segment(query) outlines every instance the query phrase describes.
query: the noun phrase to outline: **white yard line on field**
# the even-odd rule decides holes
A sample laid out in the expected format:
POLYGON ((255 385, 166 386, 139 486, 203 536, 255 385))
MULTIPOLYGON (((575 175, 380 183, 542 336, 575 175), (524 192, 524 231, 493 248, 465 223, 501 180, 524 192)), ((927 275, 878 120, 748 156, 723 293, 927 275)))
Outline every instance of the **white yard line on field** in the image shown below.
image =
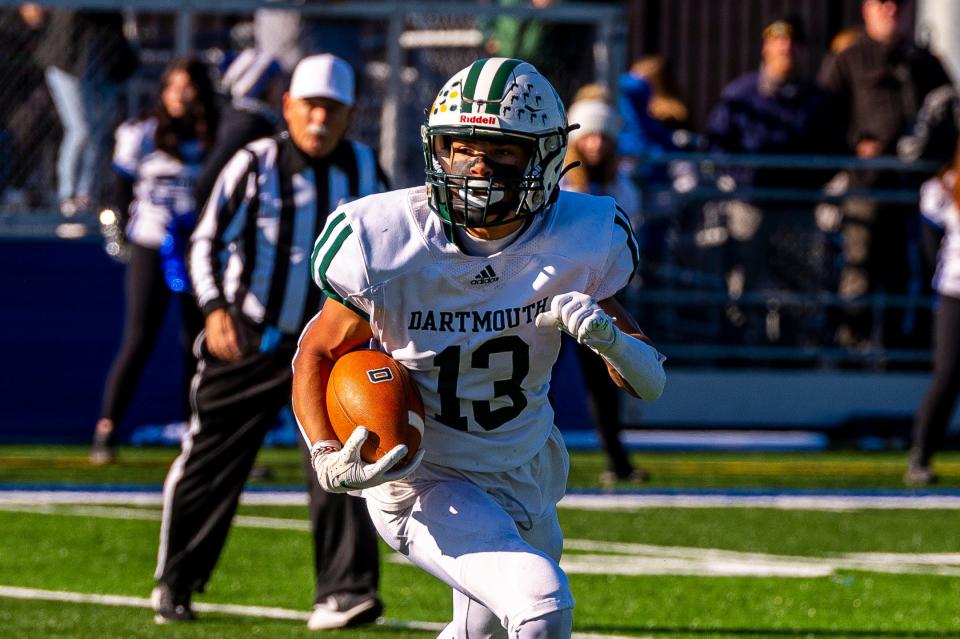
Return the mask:
MULTIPOLYGON (((960 577, 960 553, 854 553, 823 557, 780 555, 709 548, 664 546, 647 544, 601 541, 567 538, 564 543, 567 552, 561 564, 569 574, 741 576, 807 578, 830 576, 840 570, 853 570, 894 574, 929 574, 960 577)), ((111 519, 158 520, 161 513, 158 509, 87 505, 47 504, 0 504, 0 511, 60 516, 106 518, 111 519)), ((239 515, 233 520, 236 527, 309 531, 309 522, 303 519, 239 515)), ((405 561, 400 555, 390 555, 388 561, 401 563, 405 561)))
MULTIPOLYGON (((960 510, 960 494, 854 494, 812 493, 792 494, 690 493, 643 493, 569 494, 558 504, 562 508, 588 510, 627 511, 649 508, 730 508, 734 507, 821 511, 847 511, 883 509, 922 510, 960 510)), ((163 504, 160 491, 39 490, 10 489, 0 491, 0 504, 109 504, 135 506, 157 506, 163 504)), ((240 504, 274 506, 305 506, 307 502, 305 493, 298 491, 244 491, 240 504)))
POLYGON ((756 495, 732 493, 726 494, 702 494, 682 493, 677 494, 569 494, 558 504, 562 508, 589 510, 637 510, 647 508, 763 508, 788 510, 827 511, 886 510, 891 509, 914 510, 960 510, 960 495, 881 495, 789 494, 756 495))
MULTIPOLYGON (((0 585, 0 598, 8 598, 24 600, 89 604, 120 607, 151 608, 150 600, 146 598, 116 595, 91 594, 17 587, 0 585)), ((193 607, 197 612, 214 613, 257 618, 287 620, 306 622, 310 612, 282 608, 199 602, 194 602, 193 607)), ((382 627, 430 632, 440 632, 447 624, 438 622, 410 621, 386 618, 381 618, 376 623, 382 627)), ((642 638, 589 633, 573 633, 573 639, 640 639, 642 638)))
POLYGON ((819 577, 832 575, 840 570, 903 574, 931 574, 947 576, 960 576, 960 553, 853 553, 819 557, 784 555, 707 548, 666 546, 573 539, 567 539, 564 543, 565 550, 583 552, 565 554, 562 566, 571 573, 641 575, 695 575, 781 577, 819 577))

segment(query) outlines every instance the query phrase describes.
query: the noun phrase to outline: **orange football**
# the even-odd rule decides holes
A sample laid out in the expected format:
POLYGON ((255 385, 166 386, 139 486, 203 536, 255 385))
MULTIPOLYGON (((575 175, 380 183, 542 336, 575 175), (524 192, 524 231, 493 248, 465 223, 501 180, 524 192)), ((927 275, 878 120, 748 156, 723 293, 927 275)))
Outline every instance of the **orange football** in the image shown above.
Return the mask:
POLYGON ((419 390, 404 366, 383 352, 371 350, 357 350, 340 357, 333 366, 326 389, 326 404, 330 422, 340 442, 345 442, 358 424, 367 427, 369 435, 361 450, 361 458, 368 463, 377 460, 398 444, 408 445, 408 454, 402 463, 409 461, 420 446, 424 425, 424 409, 419 390))

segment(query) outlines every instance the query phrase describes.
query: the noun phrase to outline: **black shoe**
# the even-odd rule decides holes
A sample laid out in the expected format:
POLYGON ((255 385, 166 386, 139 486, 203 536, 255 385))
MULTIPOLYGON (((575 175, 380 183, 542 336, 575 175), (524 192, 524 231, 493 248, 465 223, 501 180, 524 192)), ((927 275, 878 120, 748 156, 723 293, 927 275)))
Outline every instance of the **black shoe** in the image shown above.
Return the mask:
POLYGON ((383 613, 383 605, 375 595, 368 593, 359 594, 355 593, 336 593, 328 596, 324 602, 316 604, 307 624, 308 630, 322 630, 349 627, 374 622, 383 613))
POLYGON ((168 584, 160 583, 151 592, 151 604, 155 612, 154 623, 163 624, 190 621, 197 619, 190 604, 191 593, 175 592, 168 584))

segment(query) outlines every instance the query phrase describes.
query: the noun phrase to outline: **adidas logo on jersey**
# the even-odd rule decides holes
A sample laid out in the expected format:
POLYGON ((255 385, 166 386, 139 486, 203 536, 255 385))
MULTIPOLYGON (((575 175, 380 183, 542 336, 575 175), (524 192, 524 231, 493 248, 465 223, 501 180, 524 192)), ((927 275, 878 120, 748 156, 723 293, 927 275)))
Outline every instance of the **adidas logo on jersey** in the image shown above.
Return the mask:
POLYGON ((488 265, 470 281, 470 285, 479 285, 488 284, 496 282, 500 279, 490 265, 488 265))

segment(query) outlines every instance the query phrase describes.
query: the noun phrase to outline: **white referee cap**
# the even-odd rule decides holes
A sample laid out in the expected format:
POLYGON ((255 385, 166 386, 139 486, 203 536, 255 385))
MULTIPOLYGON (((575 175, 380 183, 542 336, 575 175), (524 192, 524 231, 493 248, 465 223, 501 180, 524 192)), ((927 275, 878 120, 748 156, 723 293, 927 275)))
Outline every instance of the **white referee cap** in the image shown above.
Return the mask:
POLYGON ((354 105, 354 90, 355 82, 353 69, 346 61, 329 53, 306 57, 299 62, 293 72, 289 93, 292 98, 328 98, 350 106, 354 105))

